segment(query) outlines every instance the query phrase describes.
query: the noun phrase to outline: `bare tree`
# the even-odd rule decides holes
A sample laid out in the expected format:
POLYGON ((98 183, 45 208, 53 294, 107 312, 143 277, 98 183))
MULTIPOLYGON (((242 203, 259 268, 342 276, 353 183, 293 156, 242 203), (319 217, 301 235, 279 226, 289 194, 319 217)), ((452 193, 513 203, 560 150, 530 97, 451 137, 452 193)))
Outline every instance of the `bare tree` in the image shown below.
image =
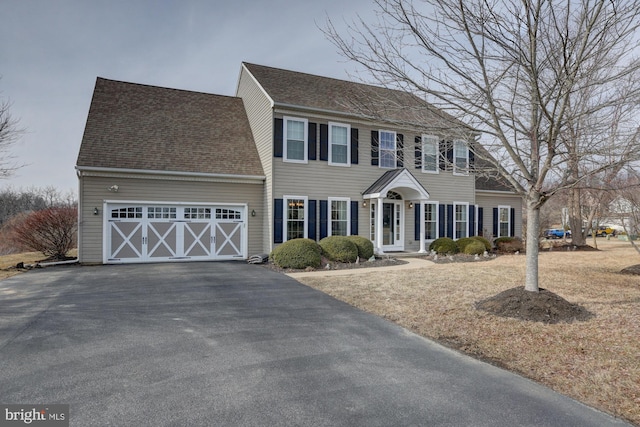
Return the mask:
POLYGON ((18 121, 12 117, 9 110, 10 104, 8 101, 0 100, 0 178, 7 178, 22 166, 15 162, 15 156, 11 154, 11 150, 18 140, 23 130, 18 127, 18 121))
POLYGON ((485 172, 496 173, 523 196, 527 216, 525 290, 539 291, 538 269, 540 208, 557 191, 575 186, 587 177, 617 166, 622 160, 618 157, 613 161, 602 155, 603 145, 596 139, 575 151, 579 166, 589 162, 593 167, 578 180, 565 172, 571 154, 566 136, 573 126, 595 123, 607 109, 624 100, 616 89, 621 81, 630 84, 623 96, 635 99, 640 91, 640 61, 632 56, 638 44, 637 30, 640 1, 581 0, 566 2, 553 2, 546 0, 423 0, 376 0, 379 10, 377 23, 368 23, 360 19, 350 25, 345 35, 341 35, 329 19, 325 32, 345 57, 360 64, 378 84, 415 93, 483 135, 482 144, 485 149, 476 151, 475 156, 487 165, 485 172), (591 93, 590 104, 575 108, 579 100, 578 94, 591 93))

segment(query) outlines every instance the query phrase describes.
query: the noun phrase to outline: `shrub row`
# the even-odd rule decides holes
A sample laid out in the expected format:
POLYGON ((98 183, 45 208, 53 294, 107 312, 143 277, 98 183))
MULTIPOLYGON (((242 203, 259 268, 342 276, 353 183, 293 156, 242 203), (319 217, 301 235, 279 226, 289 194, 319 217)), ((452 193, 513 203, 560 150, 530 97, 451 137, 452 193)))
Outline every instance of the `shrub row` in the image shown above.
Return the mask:
POLYGON ((373 244, 369 239, 359 236, 332 236, 322 239, 319 243, 309 239, 294 239, 286 242, 276 247, 269 256, 274 264, 281 268, 303 269, 308 267, 317 268, 321 266, 321 260, 323 255, 329 260, 337 262, 355 262, 358 257, 362 259, 369 259, 373 254, 373 244))
POLYGON ((445 254, 450 255, 458 253, 471 254, 469 255, 482 254, 486 251, 491 250, 492 246, 490 242, 485 238, 478 236, 473 236, 475 237, 463 238, 454 241, 453 239, 445 237, 434 240, 429 247, 429 251, 434 251, 439 254, 445 254))

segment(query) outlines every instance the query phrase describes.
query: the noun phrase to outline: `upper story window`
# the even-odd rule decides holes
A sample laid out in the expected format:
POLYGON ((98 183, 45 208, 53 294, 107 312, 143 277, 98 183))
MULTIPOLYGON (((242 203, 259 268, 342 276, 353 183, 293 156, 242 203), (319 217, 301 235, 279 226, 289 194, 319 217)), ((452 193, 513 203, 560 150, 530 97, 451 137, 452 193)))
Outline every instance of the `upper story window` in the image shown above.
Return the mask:
POLYGON ((283 117, 283 123, 284 127, 283 131, 284 137, 283 145, 284 157, 284 161, 292 162, 307 163, 308 159, 308 146, 307 142, 308 138, 308 122, 306 119, 302 119, 289 117, 283 117))
POLYGON ((467 145, 465 141, 461 140, 454 140, 454 163, 453 172, 454 174, 467 175, 469 166, 469 150, 467 145))
POLYGON ((350 126, 345 124, 333 123, 329 123, 329 164, 333 165, 350 166, 350 155, 349 144, 350 126))
POLYGON ((423 172, 435 173, 439 173, 439 140, 436 136, 430 135, 422 135, 422 168, 423 172))
POLYGON ((396 168, 397 155, 396 150, 396 133, 388 131, 379 131, 379 167, 384 168, 396 168))

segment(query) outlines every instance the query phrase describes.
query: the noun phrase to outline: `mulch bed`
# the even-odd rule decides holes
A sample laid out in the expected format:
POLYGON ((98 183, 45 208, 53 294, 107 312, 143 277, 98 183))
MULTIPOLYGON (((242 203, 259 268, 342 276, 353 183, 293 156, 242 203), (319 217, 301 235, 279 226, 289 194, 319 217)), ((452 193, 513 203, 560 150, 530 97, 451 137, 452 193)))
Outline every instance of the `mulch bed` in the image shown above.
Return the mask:
POLYGON ((640 275, 640 264, 638 264, 623 269, 619 272, 623 274, 636 275, 640 275))
POLYGON ((476 303, 476 308, 503 317, 515 318, 523 320, 553 324, 562 322, 585 321, 595 317, 593 313, 578 305, 570 303, 561 297, 542 288, 538 293, 526 291, 523 287, 516 287, 500 293, 492 297, 476 303))
POLYGON ((321 267, 317 268, 309 267, 305 269, 294 269, 288 268, 284 269, 277 266, 270 261, 260 265, 271 270, 285 273, 304 272, 330 270, 339 270, 365 268, 378 267, 393 266, 405 264, 408 262, 406 261, 390 257, 376 257, 374 261, 368 261, 368 260, 351 263, 342 263, 329 261, 325 258, 322 259, 321 267))

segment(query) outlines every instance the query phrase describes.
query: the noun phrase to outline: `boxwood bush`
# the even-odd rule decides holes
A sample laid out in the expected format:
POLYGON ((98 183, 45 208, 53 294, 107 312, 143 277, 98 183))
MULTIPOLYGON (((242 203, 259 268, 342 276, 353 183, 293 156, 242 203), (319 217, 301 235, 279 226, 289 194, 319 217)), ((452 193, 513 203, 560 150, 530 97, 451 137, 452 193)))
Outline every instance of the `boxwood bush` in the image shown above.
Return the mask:
POLYGON ((479 255, 484 253, 486 249, 484 244, 481 241, 473 239, 469 239, 472 241, 466 245, 463 251, 465 254, 474 255, 479 255))
POLYGON ((458 252, 465 253, 465 250, 466 246, 476 241, 471 238, 467 237, 465 238, 461 238, 455 241, 458 247, 458 252))
POLYGON ((471 239, 482 242, 485 247, 486 252, 487 251, 489 251, 492 249, 492 245, 490 241, 487 239, 481 236, 472 236, 471 239))
POLYGON ((429 250, 434 251, 439 254, 454 254, 458 252, 458 247, 456 243, 453 239, 447 237, 443 237, 435 240, 429 245, 429 250))
POLYGON ((358 246, 345 236, 330 236, 322 239, 319 243, 323 253, 329 260, 339 262, 355 262, 358 256, 358 246))
POLYGON ((372 241, 367 238, 361 236, 357 236, 348 236, 347 238, 356 245, 358 252, 358 256, 362 259, 367 260, 371 258, 374 254, 374 249, 372 241))
POLYGON ((276 266, 283 268, 304 269, 308 267, 318 268, 321 264, 321 248, 316 242, 310 239, 304 239, 300 238, 287 241, 279 245, 271 252, 270 257, 276 266))

